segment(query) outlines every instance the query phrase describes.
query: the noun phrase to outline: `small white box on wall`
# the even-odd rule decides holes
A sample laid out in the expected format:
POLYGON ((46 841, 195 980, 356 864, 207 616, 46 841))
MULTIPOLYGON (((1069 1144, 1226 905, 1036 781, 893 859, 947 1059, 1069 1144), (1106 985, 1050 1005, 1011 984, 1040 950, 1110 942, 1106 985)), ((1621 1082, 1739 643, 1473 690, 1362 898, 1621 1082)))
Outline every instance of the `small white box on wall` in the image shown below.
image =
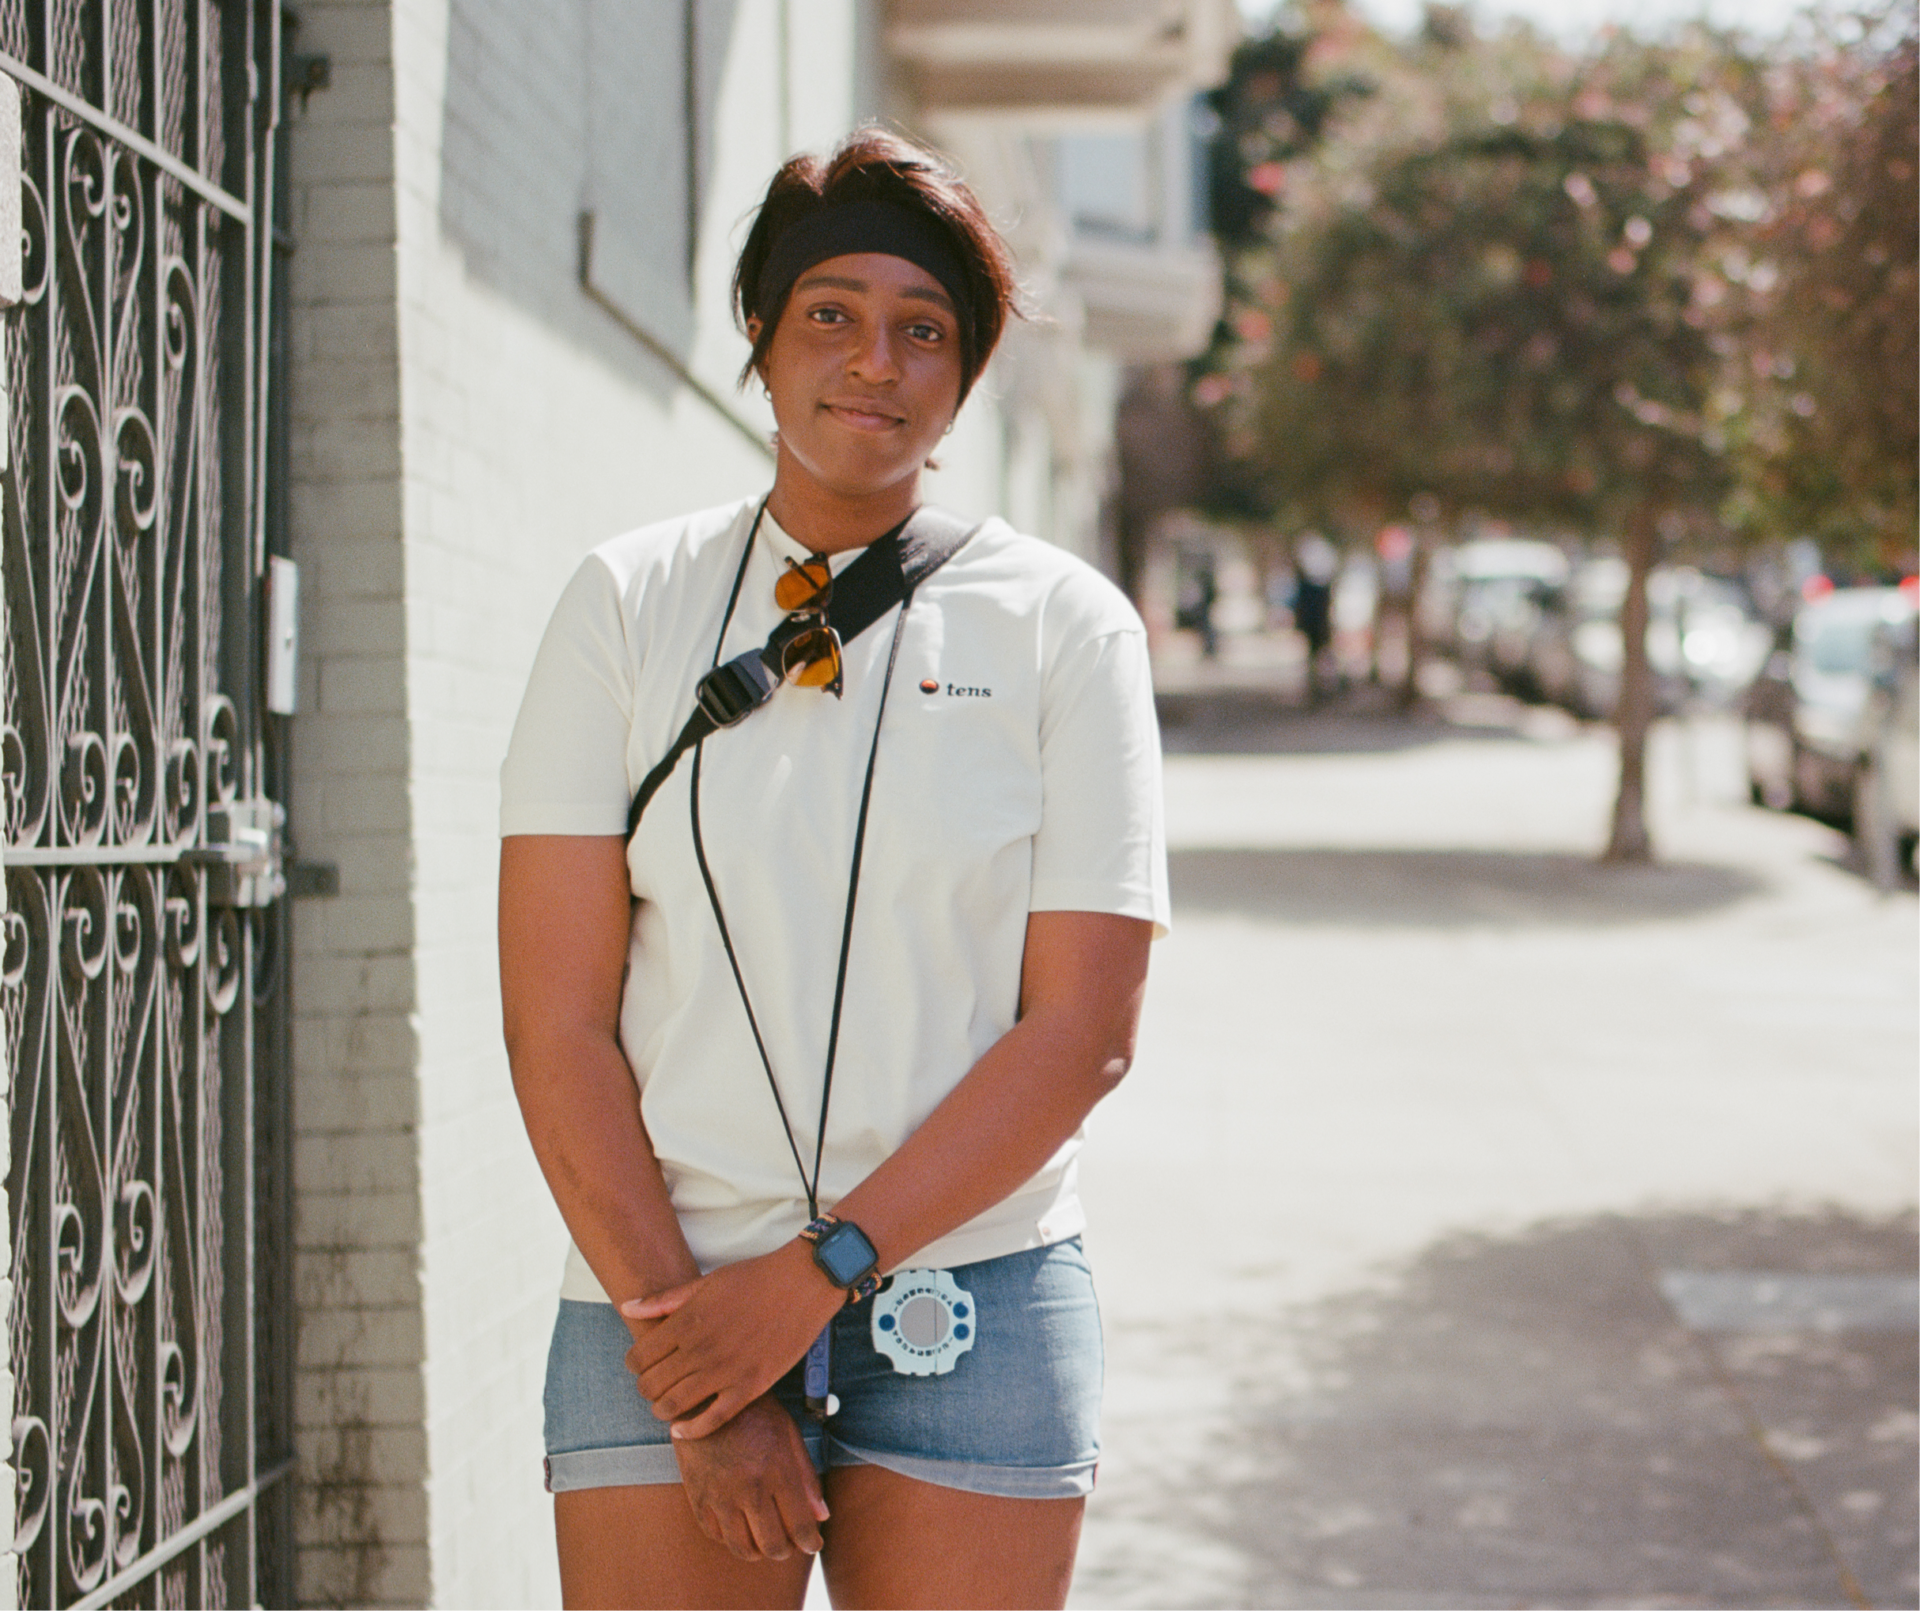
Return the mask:
POLYGON ((268 711, 283 715, 295 714, 297 703, 298 641, 298 566, 281 556, 268 558, 267 595, 266 704, 268 711))
POLYGON ((22 171, 22 113, 19 86, 10 76, 0 72, 0 308, 11 307, 20 302, 23 290, 23 244, 21 199, 22 171))

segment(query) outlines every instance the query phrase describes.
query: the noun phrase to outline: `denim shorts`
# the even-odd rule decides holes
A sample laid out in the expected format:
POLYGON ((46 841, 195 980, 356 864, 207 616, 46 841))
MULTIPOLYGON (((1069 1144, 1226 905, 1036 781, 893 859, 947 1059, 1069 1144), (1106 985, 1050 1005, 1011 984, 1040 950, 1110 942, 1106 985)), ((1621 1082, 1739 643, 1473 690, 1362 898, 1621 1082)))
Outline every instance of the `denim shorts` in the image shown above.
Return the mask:
MULTIPOLYGON (((773 1390, 800 1427, 816 1469, 868 1463, 941 1486, 1013 1498, 1071 1498, 1091 1492, 1098 1455, 1097 1426, 1103 1374, 1102 1336, 1091 1274, 1078 1237, 1055 1245, 953 1268, 949 1274, 975 1300, 978 1327, 975 1342, 946 1375, 900 1375, 872 1343, 872 1299, 844 1309, 834 1322, 830 1384, 839 1409, 823 1426, 805 1411, 798 1365, 773 1390)), ((679 1482, 667 1423, 655 1418, 623 1361, 632 1337, 612 1304, 563 1300, 553 1333, 544 1396, 548 1491, 679 1482)))

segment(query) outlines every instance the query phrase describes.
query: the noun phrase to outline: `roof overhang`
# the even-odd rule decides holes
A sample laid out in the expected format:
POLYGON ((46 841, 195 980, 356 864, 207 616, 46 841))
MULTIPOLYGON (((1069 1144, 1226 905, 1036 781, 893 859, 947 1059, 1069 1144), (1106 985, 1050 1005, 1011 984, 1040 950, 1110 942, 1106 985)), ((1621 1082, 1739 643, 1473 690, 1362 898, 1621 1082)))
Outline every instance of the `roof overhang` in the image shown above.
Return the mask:
POLYGON ((923 113, 944 117, 987 116, 1053 124, 1149 113, 1171 95, 1215 81, 1223 75, 1237 26, 1232 0, 948 0, 891 0, 886 29, 887 44, 923 113))

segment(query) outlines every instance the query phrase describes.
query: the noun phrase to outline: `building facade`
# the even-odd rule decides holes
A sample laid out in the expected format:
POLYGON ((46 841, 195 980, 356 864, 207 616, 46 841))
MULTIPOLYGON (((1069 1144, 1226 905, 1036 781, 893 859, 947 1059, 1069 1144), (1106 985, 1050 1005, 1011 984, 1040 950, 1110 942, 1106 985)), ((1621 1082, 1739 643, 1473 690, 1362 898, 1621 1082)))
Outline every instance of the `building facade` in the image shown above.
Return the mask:
MULTIPOLYGON (((955 155, 1018 249, 1036 317, 1015 329, 945 444, 930 495, 964 515, 996 513, 1100 562, 1107 554, 1113 415, 1124 365, 1193 351, 1210 329, 1218 280, 1195 215, 1187 104, 1224 66, 1233 7, 1213 0, 949 0, 298 0, 235 84, 265 144, 252 160, 257 379, 242 462, 255 502, 231 517, 240 574, 229 615, 257 620, 261 759, 245 797, 285 807, 279 890, 263 872, 233 932, 284 936, 285 1035, 261 1006, 247 1127, 284 1099, 289 1133, 247 1155, 288 1164, 245 1205, 258 1234, 225 1267, 249 1267, 262 1405, 283 1397, 293 1465, 279 1478, 268 1431, 254 1436, 250 1481, 285 1507, 282 1536, 258 1525, 255 1591, 281 1551, 289 1596, 314 1605, 529 1605, 558 1598, 540 1463, 539 1394, 565 1235, 524 1140, 501 1045, 492 935, 498 764, 548 609, 587 548, 645 521, 749 494, 769 481, 771 418, 757 391, 735 386, 747 346, 732 324, 727 285, 746 216, 778 161, 879 118, 925 135, 955 155), (296 580, 299 648, 287 688, 271 685, 296 580), (273 1252, 271 1186, 284 1199, 292 1246, 273 1252), (288 1318, 280 1354, 265 1307, 288 1318)), ((0 0, 21 21, 0 64, 23 87, 25 129, 62 129, 74 94, 30 61, 33 30, 71 25, 110 68, 122 4, 0 0)), ((198 1489, 128 1533, 112 1566, 84 1582, 20 1558, 24 1594, 74 1601, 134 1568, 133 1599, 176 1594, 148 1561, 230 1487, 209 1467, 198 1489)), ((106 1444, 52 1428, 44 1445, 16 1447, 17 1510, 47 1501, 64 1517, 106 1444)), ((167 184, 206 187, 212 156, 139 133, 166 103, 159 89, 100 125, 167 184)), ((159 0, 143 9, 157 64, 176 14, 190 44, 271 7, 159 0)), ((34 1264, 39 1223, 15 1202, 15 1369, 31 1282, 58 1308, 66 1288, 34 1264)), ((242 865, 194 805, 169 829, 181 868, 242 865)), ((217 1586, 209 1532, 170 1558, 210 1603, 217 1586)), ((36 529, 28 488, 3 563, 31 571, 36 529)), ((9 1021, 9 1055, 30 1063, 31 993, 9 1021)), ((61 451, 32 421, 12 433, 15 455, 61 451)), ((68 1224, 56 1158, 45 1225, 68 1224)), ((10 724, 19 700, 19 657, 8 660, 10 724)), ((91 1534, 62 1520, 61 1550, 91 1534)))

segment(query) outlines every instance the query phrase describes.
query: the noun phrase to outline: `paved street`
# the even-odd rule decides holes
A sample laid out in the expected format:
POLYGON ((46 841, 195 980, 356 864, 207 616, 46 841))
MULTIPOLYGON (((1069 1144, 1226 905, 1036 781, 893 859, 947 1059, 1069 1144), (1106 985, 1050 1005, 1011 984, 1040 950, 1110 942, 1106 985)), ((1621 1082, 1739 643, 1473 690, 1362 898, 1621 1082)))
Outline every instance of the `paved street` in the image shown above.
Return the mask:
POLYGON ((1659 733, 1655 757, 1657 869, 1597 867, 1613 780, 1610 734, 1488 695, 1460 695, 1418 722, 1337 709, 1310 717, 1261 698, 1189 696, 1165 702, 1176 931, 1158 948, 1137 1073, 1097 1116, 1083 1175, 1109 1342, 1107 1449, 1075 1587, 1081 1606, 1914 1606, 1917 1005, 1920 947, 1912 889, 1879 896, 1849 867, 1839 834, 1744 806, 1735 731, 1709 722, 1659 733))

